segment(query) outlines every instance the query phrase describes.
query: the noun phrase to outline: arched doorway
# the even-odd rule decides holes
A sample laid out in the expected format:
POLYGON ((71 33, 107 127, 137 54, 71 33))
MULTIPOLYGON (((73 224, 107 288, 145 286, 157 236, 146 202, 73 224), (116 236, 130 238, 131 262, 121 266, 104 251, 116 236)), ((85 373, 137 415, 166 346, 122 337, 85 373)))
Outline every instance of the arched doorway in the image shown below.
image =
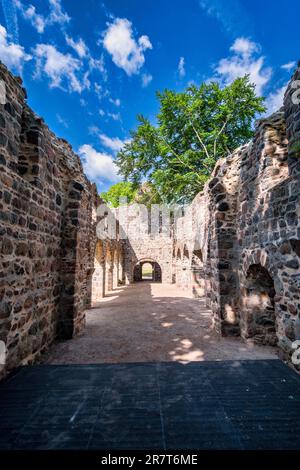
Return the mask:
POLYGON ((275 295, 274 282, 267 269, 259 264, 251 264, 247 272, 245 286, 243 290, 243 309, 242 324, 243 336, 250 338, 256 343, 266 345, 276 345, 277 341, 276 330, 275 303, 274 299, 275 295))
POLYGON ((135 265, 134 270, 133 276, 134 282, 148 281, 149 282, 162 282, 162 274, 160 265, 156 261, 149 259, 144 259, 146 260, 141 260, 135 265))

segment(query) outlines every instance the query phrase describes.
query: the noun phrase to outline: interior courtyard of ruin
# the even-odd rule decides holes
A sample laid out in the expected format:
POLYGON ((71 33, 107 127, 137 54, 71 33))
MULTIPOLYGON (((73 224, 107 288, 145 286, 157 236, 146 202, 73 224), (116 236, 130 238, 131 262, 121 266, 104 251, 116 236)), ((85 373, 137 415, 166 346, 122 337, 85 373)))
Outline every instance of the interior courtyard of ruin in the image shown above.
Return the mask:
POLYGON ((283 107, 272 115, 257 122, 254 139, 217 163, 211 178, 186 211, 181 211, 176 232, 173 224, 153 235, 148 229, 149 219, 143 223, 139 209, 128 207, 125 222, 120 222, 118 209, 97 210, 102 203, 95 186, 85 177, 80 159, 65 140, 57 138, 28 105, 22 82, 0 64, 0 79, 6 83, 7 102, 1 106, 0 125, 1 164, 0 210, 1 226, 0 339, 5 346, 5 361, 1 369, 0 398, 5 405, 0 415, 1 448, 117 448, 214 448, 229 449, 274 448, 300 448, 299 362, 293 360, 300 335, 300 110, 292 101, 293 83, 300 79, 299 65, 286 91, 283 107), (108 219, 115 221, 116 236, 99 238, 99 222, 105 229, 108 219), (192 231, 185 230, 191 220, 192 231))

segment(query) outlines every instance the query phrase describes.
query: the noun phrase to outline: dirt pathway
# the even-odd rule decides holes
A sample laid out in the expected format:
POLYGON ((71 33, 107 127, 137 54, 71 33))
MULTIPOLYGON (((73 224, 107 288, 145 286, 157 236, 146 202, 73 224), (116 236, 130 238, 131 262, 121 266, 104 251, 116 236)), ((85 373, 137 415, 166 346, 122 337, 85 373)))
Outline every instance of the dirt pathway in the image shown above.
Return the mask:
POLYGON ((211 312, 206 307, 203 299, 194 299, 173 285, 144 283, 121 287, 110 293, 97 307, 87 311, 87 324, 83 335, 74 339, 54 344, 43 360, 47 363, 58 364, 77 364, 137 362, 175 361, 186 363, 192 361, 254 359, 268 359, 276 357, 276 348, 253 346, 234 338, 221 338, 211 329, 211 312))

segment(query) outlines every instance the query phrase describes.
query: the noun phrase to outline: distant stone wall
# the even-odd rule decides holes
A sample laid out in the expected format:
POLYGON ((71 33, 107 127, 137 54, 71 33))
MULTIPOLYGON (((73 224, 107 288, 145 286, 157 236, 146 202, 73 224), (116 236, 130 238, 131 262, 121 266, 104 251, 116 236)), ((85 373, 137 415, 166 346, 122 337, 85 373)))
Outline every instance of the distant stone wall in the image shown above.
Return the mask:
POLYGON ((150 213, 148 213, 146 207, 142 208, 134 205, 128 207, 128 213, 123 219, 125 223, 121 224, 121 228, 126 236, 123 241, 124 251, 124 275, 126 284, 131 284, 134 280, 134 273, 136 265, 142 261, 147 261, 158 264, 161 270, 161 281, 164 283, 172 283, 172 261, 173 239, 171 228, 164 233, 160 233, 158 229, 151 234, 151 222, 150 213))
POLYGON ((95 227, 92 220, 92 208, 97 202, 96 190, 86 178, 79 158, 65 141, 56 137, 38 116, 31 111, 26 102, 26 94, 19 79, 12 76, 4 66, 0 64, 0 79, 6 84, 6 104, 0 104, 0 230, 1 234, 0 247, 1 252, 0 271, 0 339, 5 343, 7 351, 7 368, 33 361, 56 337, 69 338, 81 331, 84 326, 84 310, 90 303, 90 288, 94 259, 93 247, 95 227))

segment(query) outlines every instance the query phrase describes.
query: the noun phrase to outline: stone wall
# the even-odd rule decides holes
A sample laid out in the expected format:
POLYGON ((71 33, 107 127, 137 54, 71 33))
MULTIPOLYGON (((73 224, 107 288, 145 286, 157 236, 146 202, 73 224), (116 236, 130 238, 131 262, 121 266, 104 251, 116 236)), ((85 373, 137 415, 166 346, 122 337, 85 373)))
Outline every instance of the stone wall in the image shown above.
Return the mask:
POLYGON ((0 180, 1 259, 0 266, 0 339, 5 343, 7 351, 7 368, 33 361, 56 337, 69 338, 81 331, 84 326, 84 311, 91 301, 91 279, 94 261, 93 248, 95 227, 92 218, 92 207, 97 204, 96 188, 85 177, 79 157, 74 154, 69 144, 52 133, 40 118, 33 113, 26 103, 26 93, 20 80, 12 76, 4 66, 0 64, 0 78, 6 84, 6 104, 0 104, 0 180))
MULTIPOLYGON (((284 106, 271 116, 258 122, 253 140, 217 163, 211 179, 206 186, 202 195, 194 200, 192 206, 199 214, 200 247, 203 253, 203 265, 199 273, 203 280, 208 301, 212 309, 215 328, 223 335, 241 335, 244 339, 262 344, 278 344, 284 356, 289 358, 293 351, 292 344, 295 339, 300 339, 300 203, 300 105, 292 102, 292 96, 295 92, 295 83, 300 77, 300 66, 291 81, 285 95, 284 106), (203 200, 208 208, 203 210, 203 200)), ((175 240, 176 248, 173 254, 173 265, 179 264, 179 270, 188 266, 192 275, 191 255, 196 242, 181 236, 175 240), (185 245, 189 263, 182 255, 185 245)), ((177 282, 182 285, 182 280, 177 274, 177 282)), ((187 287, 192 288, 192 276, 187 287)))
POLYGON ((300 105, 292 100, 300 75, 299 66, 287 90, 283 108, 269 117, 258 122, 253 140, 217 163, 211 179, 189 207, 169 224, 161 224, 162 213, 149 215, 139 206, 128 206, 124 212, 106 209, 100 213, 95 211, 101 202, 93 185, 85 178, 80 160, 68 143, 54 135, 40 118, 26 104, 26 93, 20 80, 10 74, 4 66, 0 64, 0 79, 6 83, 6 104, 0 104, 0 235, 0 340, 5 343, 7 351, 7 369, 35 360, 56 338, 69 338, 82 331, 85 321, 85 308, 102 300, 105 294, 122 283, 131 283, 140 276, 142 263, 148 261, 155 267, 155 280, 167 283, 175 282, 183 289, 188 289, 196 297, 205 295, 213 313, 213 325, 222 335, 241 335, 245 340, 263 344, 278 344, 284 356, 289 358, 293 350, 293 341, 300 338, 300 131, 300 105), (104 229, 102 236, 96 233, 100 221, 104 229), (110 225, 116 228, 115 234, 108 233, 110 225))
POLYGON ((151 230, 151 213, 144 206, 135 204, 126 208, 126 213, 121 216, 121 229, 123 232, 124 238, 123 242, 124 246, 124 269, 125 283, 128 284, 134 282, 134 273, 136 268, 140 263, 148 261, 155 267, 155 278, 157 281, 161 278, 162 283, 172 283, 172 261, 173 239, 171 226, 164 226, 162 231, 159 226, 159 215, 157 218, 157 226, 154 221, 155 219, 153 213, 151 230), (161 271, 161 277, 159 273, 159 267, 161 271))

